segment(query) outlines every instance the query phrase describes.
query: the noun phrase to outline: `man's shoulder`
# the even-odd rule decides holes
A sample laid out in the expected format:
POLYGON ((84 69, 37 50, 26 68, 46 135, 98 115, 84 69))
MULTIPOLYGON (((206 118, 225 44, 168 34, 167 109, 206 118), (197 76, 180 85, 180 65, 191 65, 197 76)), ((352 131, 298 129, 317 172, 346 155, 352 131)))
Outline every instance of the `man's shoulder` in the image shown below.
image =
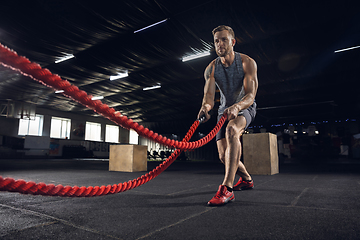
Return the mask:
POLYGON ((217 58, 214 59, 209 63, 207 67, 214 67, 216 62, 217 58))
POLYGON ((214 59, 209 63, 211 64, 215 64, 217 62, 215 61, 219 61, 217 60, 221 58, 218 57, 214 59))
POLYGON ((251 71, 255 69, 256 72, 257 66, 257 65, 256 61, 247 55, 245 54, 241 54, 241 58, 244 71, 247 72, 253 72, 251 71))
POLYGON ((241 58, 244 59, 249 59, 251 58, 247 55, 246 54, 237 52, 239 55, 240 53, 241 58))
POLYGON ((245 54, 241 53, 239 53, 241 57, 243 64, 246 63, 255 63, 255 60, 253 59, 249 56, 245 54))

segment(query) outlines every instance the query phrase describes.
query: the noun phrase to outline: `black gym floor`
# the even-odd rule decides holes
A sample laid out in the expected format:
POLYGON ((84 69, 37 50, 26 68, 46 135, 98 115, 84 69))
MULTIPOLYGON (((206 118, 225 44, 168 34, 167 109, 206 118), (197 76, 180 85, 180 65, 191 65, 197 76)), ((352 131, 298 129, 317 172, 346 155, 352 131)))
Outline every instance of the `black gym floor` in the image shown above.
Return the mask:
MULTIPOLYGON (((209 207, 205 204, 212 198, 223 178, 223 166, 215 162, 175 162, 163 173, 151 181, 137 188, 121 193, 97 197, 80 198, 25 195, 12 192, 0 192, 0 239, 220 239, 360 239, 360 160, 338 159, 318 164, 285 163, 281 166, 279 174, 268 176, 253 175, 255 189, 251 190, 235 192, 235 201, 221 207, 209 207)), ((0 174, 3 178, 8 177, 30 181, 75 186, 97 186, 121 183, 142 176, 145 172, 124 173, 126 172, 108 172, 108 162, 99 160, 85 160, 37 159, 13 160, 0 160, 0 174)), ((148 162, 148 171, 152 170, 160 162, 148 162)))

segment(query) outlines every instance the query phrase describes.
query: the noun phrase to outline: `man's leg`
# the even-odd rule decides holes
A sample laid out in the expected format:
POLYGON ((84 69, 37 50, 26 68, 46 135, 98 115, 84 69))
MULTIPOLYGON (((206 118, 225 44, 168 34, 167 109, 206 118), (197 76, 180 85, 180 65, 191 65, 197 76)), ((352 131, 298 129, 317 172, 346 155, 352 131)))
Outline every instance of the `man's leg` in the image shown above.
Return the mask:
MULTIPOLYGON (((241 146, 240 144, 239 153, 239 165, 235 175, 237 175, 241 177, 245 180, 251 180, 251 176, 248 174, 244 165, 240 160, 241 156, 241 146)), ((217 141, 217 145, 219 156, 220 161, 225 165, 225 153, 227 145, 226 140, 225 138, 224 138, 217 141)))
POLYGON ((225 176, 222 185, 224 185, 232 188, 234 183, 235 174, 238 173, 245 180, 251 180, 251 177, 247 171, 244 165, 240 160, 241 154, 241 146, 240 137, 243 133, 246 126, 246 120, 244 116, 239 116, 231 121, 230 120, 226 128, 225 139, 222 139, 217 142, 219 148, 222 152, 225 148, 225 157, 224 161, 225 167, 225 176))
POLYGON ((237 172, 246 179, 251 179, 244 165, 240 162, 241 148, 240 137, 243 132, 246 125, 246 119, 242 116, 238 116, 237 118, 230 121, 229 122, 226 128, 225 139, 221 139, 217 141, 217 144, 221 161, 225 164, 225 176, 223 182, 219 187, 219 189, 215 196, 208 202, 208 205, 213 206, 223 205, 230 201, 232 201, 235 199, 233 191, 227 188, 233 188, 234 181, 235 175, 237 172), (220 156, 224 155, 225 157, 220 156))

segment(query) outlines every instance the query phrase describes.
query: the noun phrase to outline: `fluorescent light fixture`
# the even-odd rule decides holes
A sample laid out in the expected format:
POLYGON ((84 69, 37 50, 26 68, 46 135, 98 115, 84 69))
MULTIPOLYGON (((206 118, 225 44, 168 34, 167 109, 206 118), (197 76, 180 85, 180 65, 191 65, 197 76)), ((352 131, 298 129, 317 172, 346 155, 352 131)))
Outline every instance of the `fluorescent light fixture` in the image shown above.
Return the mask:
POLYGON ((92 100, 100 100, 104 98, 103 96, 95 96, 90 99, 92 100))
POLYGON ((57 93, 55 94, 62 93, 64 92, 64 90, 58 90, 54 92, 57 93))
POLYGON ((210 55, 210 51, 204 51, 206 52, 202 52, 187 56, 182 58, 183 63, 184 62, 195 59, 203 57, 208 56, 210 55))
POLYGON ((161 88, 161 84, 159 82, 158 84, 150 87, 147 87, 143 88, 144 91, 149 90, 158 89, 156 88, 161 88))
POLYGON ((134 33, 137 33, 146 29, 150 28, 154 26, 162 23, 168 20, 169 19, 165 19, 163 20, 158 22, 143 28, 138 30, 134 31, 134 33))
POLYGON ((356 47, 351 47, 347 48, 334 51, 334 53, 342 52, 345 51, 354 49, 359 48, 360 48, 360 46, 354 46, 356 47))
POLYGON ((117 74, 119 75, 111 76, 110 77, 110 81, 116 80, 122 78, 129 76, 128 75, 128 70, 124 71, 126 72, 121 72, 117 74))
POLYGON ((56 60, 55 63, 59 63, 70 59, 76 57, 72 54, 67 54, 63 57, 61 57, 56 60))

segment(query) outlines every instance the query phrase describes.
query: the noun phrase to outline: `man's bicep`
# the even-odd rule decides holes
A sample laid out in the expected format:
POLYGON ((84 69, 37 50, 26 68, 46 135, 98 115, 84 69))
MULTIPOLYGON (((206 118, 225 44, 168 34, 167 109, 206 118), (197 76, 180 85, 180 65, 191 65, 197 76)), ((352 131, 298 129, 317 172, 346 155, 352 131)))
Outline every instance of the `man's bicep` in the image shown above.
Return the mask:
POLYGON ((244 70, 245 74, 244 81, 244 87, 246 92, 248 93, 252 93, 256 94, 258 84, 257 71, 257 67, 256 62, 252 59, 248 57, 248 58, 245 65, 244 63, 244 70))
POLYGON ((212 75, 213 71, 213 65, 211 62, 206 68, 204 72, 204 77, 206 81, 207 81, 211 78, 213 74, 212 75))
POLYGON ((245 93, 248 94, 250 93, 254 95, 254 97, 255 97, 257 90, 257 76, 246 76, 244 79, 244 85, 245 93))
POLYGON ((206 93, 213 94, 215 93, 215 86, 214 71, 214 67, 213 62, 209 64, 205 70, 204 74, 205 82, 206 80, 204 91, 206 95, 206 93))

